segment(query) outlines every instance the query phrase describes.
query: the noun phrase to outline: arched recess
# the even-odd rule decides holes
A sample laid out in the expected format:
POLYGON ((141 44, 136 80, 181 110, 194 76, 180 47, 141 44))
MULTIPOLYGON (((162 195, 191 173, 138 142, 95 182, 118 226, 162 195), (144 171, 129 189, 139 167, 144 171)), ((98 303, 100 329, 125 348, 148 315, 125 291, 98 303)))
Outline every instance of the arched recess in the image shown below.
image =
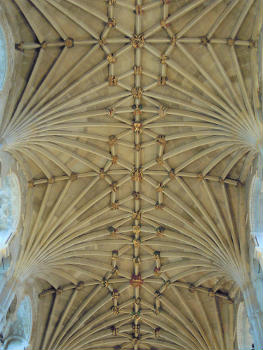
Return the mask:
POLYGON ((250 205, 250 224, 251 234, 254 240, 255 244, 255 256, 259 262, 263 271, 263 188, 262 165, 263 167, 261 156, 258 161, 258 168, 253 178, 251 186, 250 205))
POLYGON ((7 340, 9 341, 7 342, 5 347, 4 350, 25 350, 27 346, 27 343, 25 343, 23 338, 17 336, 15 337, 9 337, 11 338, 7 340))
POLYGON ((8 313, 6 317, 7 321, 4 329, 3 340, 3 345, 0 349, 7 350, 23 350, 27 348, 29 344, 31 335, 32 327, 32 312, 31 301, 29 297, 25 296, 16 311, 12 310, 13 301, 10 307, 8 313))
POLYGON ((15 233, 19 222, 21 207, 21 192, 18 178, 15 173, 11 172, 11 173, 3 177, 0 169, 0 251, 2 251, 2 255, 4 255, 4 251, 13 233, 15 233))
POLYGON ((246 316, 251 327, 251 331, 256 349, 261 349, 263 338, 262 332, 263 322, 263 211, 263 163, 262 150, 260 147, 258 158, 255 164, 254 172, 252 172, 251 182, 249 186, 249 224, 248 229, 249 249, 250 277, 250 281, 246 286, 243 293, 244 303, 246 306, 246 316))
POLYGON ((5 36, 3 30, 0 25, 0 90, 2 90, 5 82, 6 77, 7 63, 7 53, 5 36))
POLYGON ((254 342, 252 336, 250 332, 250 326, 245 306, 244 302, 241 302, 239 306, 237 317, 237 337, 238 349, 241 350, 251 350, 253 347, 254 342))
POLYGON ((14 67, 15 57, 15 45, 13 35, 6 16, 5 11, 1 3, 0 4, 0 127, 4 115, 4 111, 7 100, 12 83, 12 79, 14 67))

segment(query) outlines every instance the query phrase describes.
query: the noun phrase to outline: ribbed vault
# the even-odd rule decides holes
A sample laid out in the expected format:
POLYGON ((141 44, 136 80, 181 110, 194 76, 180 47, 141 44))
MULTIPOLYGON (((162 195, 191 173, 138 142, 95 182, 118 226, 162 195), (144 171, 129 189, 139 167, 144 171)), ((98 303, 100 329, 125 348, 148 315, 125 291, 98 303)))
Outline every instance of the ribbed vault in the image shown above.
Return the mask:
POLYGON ((2 123, 1 134, 4 151, 11 153, 23 168, 28 182, 27 205, 19 257, 14 263, 13 283, 38 283, 44 288, 39 297, 38 335, 31 341, 34 349, 148 349, 235 349, 236 302, 250 283, 248 260, 248 234, 246 185, 254 161, 262 144, 262 124, 258 114, 260 109, 258 75, 258 38, 262 15, 262 2, 258 0, 132 0, 62 0, 6 0, 6 11, 20 19, 21 34, 16 44, 17 54, 24 68, 15 90, 11 94, 2 123))

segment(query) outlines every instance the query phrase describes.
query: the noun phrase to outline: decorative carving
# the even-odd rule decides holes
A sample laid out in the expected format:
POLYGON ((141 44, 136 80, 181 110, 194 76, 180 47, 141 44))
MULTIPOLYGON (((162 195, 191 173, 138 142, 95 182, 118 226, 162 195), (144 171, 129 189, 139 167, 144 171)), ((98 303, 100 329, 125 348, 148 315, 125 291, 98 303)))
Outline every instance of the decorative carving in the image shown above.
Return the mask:
POLYGON ((99 173, 99 177, 102 179, 104 179, 106 175, 106 173, 105 173, 103 168, 101 168, 99 173))
POLYGON ((200 181, 204 180, 204 177, 202 173, 200 173, 198 174, 198 178, 200 181))
POLYGON ((110 75, 108 80, 109 82, 109 86, 117 86, 118 80, 116 76, 114 75, 110 75))
POLYGON ((158 192, 163 192, 165 186, 161 183, 160 183, 156 190, 158 192))
POLYGON ((118 250, 113 250, 112 253, 112 259, 117 259, 118 257, 118 250))
POLYGON ((133 131, 136 133, 141 133, 142 131, 142 123, 140 122, 134 122, 133 125, 133 131))
POLYGON ((116 237, 118 230, 112 226, 108 228, 109 233, 110 233, 113 238, 117 238, 116 237))
POLYGON ((137 225, 136 225, 134 226, 133 227, 133 233, 138 234, 141 232, 141 227, 137 225))
POLYGON ((138 239, 134 238, 133 241, 134 248, 135 247, 140 247, 141 242, 140 239, 138 239))
POLYGON ((45 49, 46 47, 47 49, 47 42, 45 41, 44 40, 41 44, 41 48, 45 49))
POLYGON ((78 174, 72 173, 70 176, 70 181, 73 182, 77 180, 78 178, 78 174))
POLYGON ((116 182, 113 182, 110 186, 113 192, 117 192, 118 188, 118 186, 116 182))
POLYGON ((171 44, 172 46, 176 46, 177 40, 177 38, 175 34, 174 36, 172 36, 171 40, 171 44))
POLYGON ((112 146, 116 144, 117 142, 117 137, 114 135, 110 135, 109 138, 109 145, 112 146))
POLYGON ((135 264, 139 265, 141 262, 141 261, 140 257, 134 257, 133 260, 134 264, 135 264))
POLYGON ((216 293, 212 290, 214 289, 209 289, 208 292, 208 296, 213 297, 217 296, 216 295, 216 293))
POLYGON ((34 185, 34 182, 35 181, 32 180, 28 181, 28 188, 32 188, 36 185, 34 185))
POLYGON ((132 180, 135 181, 140 181, 140 183, 143 179, 143 173, 141 168, 137 169, 135 168, 132 173, 132 180))
POLYGON ((189 292, 191 292, 192 293, 196 291, 196 287, 192 284, 190 284, 189 286, 189 290, 188 288, 189 292))
POLYGON ((136 305, 140 305, 141 301, 141 299, 139 296, 137 299, 136 297, 134 302, 136 305))
POLYGON ((84 282, 83 281, 79 281, 76 287, 77 290, 82 290, 84 287, 84 282))
POLYGON ((159 328, 155 328, 154 332, 155 338, 159 338, 160 336, 160 328, 158 327, 159 328))
POLYGON ((135 11, 136 15, 142 15, 143 14, 142 5, 136 5, 135 7, 135 11))
POLYGON ((114 315, 118 315, 119 313, 119 307, 117 306, 113 306, 112 309, 114 315))
POLYGON ((164 234, 165 228, 161 226, 157 228, 156 231, 157 235, 159 236, 163 236, 164 234))
POLYGON ((164 204, 163 203, 159 203, 158 200, 155 205, 155 209, 163 209, 164 208, 164 204))
POLYGON ((140 99, 142 96, 143 92, 142 88, 135 88, 135 87, 131 89, 131 93, 134 99, 135 98, 140 99))
POLYGON ((131 39, 131 43, 134 48, 142 48, 144 45, 144 38, 143 34, 139 34, 141 35, 134 35, 131 39))
POLYGON ((156 159, 156 163, 159 165, 163 165, 164 161, 163 162, 163 157, 157 157, 156 159))
POLYGON ((134 104, 132 107, 134 111, 133 112, 135 116, 137 115, 141 115, 142 113, 142 108, 143 108, 141 104, 137 105, 134 104))
POLYGON ((110 287, 109 286, 109 283, 107 279, 105 278, 103 278, 101 282, 102 286, 106 288, 110 287))
POLYGON ((168 111, 167 107, 163 106, 161 106, 160 109, 159 113, 160 117, 164 119, 167 113, 167 109, 168 111))
POLYGON ((140 193, 139 192, 135 192, 135 190, 132 194, 135 200, 139 200, 140 198, 140 193))
POLYGON ((168 58, 168 56, 167 56, 163 54, 163 55, 160 56, 160 63, 162 64, 166 64, 166 62, 168 58))
POLYGON ((48 179, 48 184, 54 184, 55 183, 55 179, 56 178, 52 177, 48 179))
POLYGON ((131 279, 130 281, 130 285, 131 285, 135 288, 137 287, 141 287, 143 283, 143 281, 141 277, 141 274, 136 275, 134 274, 133 274, 131 279))
POLYGON ((168 80, 168 77, 166 76, 161 76, 158 81, 158 84, 161 86, 165 86, 168 80))
POLYGON ((157 139, 157 141, 160 145, 165 146, 166 144, 165 135, 159 135, 157 139))
POLYGON ((207 37, 201 37, 200 41, 201 39, 201 44, 205 46, 207 46, 208 43, 209 45, 210 41, 207 37))
POLYGON ((114 326, 111 327, 112 333, 113 336, 117 336, 118 334, 118 328, 114 326))
POLYGON ((103 46, 107 43, 106 42, 105 38, 102 38, 98 40, 98 44, 99 44, 101 48, 103 46))
POLYGON ((110 64, 114 64, 116 61, 116 59, 113 54, 109 54, 108 56, 107 54, 107 60, 110 64))
POLYGON ((164 29, 169 27, 170 25, 171 24, 166 22, 167 19, 162 19, 160 22, 160 24, 161 28, 165 28, 164 29))
POLYGON ((172 179, 176 178, 175 177, 175 173, 174 169, 171 169, 169 172, 169 177, 172 179))
POLYGON ((57 295, 61 295, 63 291, 63 288, 62 287, 58 287, 56 290, 56 293, 57 295))
POLYGON ((70 38, 67 38, 64 42, 65 47, 69 48, 73 48, 74 46, 74 39, 70 38))
POLYGON ((108 26, 111 27, 111 28, 116 26, 116 19, 114 18, 108 18, 108 26))
POLYGON ((142 147, 141 148, 141 144, 137 144, 135 145, 135 149, 137 152, 141 151, 142 147))
POLYGON ((114 110, 115 109, 111 108, 109 109, 108 110, 108 115, 111 119, 114 115, 114 110))
POLYGON ((236 45, 235 44, 235 39, 229 38, 227 40, 227 45, 232 46, 236 45))
POLYGON ((142 66, 134 66, 134 75, 142 75, 142 66))
POLYGON ((119 209, 119 204, 117 199, 116 201, 111 204, 111 208, 115 210, 119 209))
POLYGON ((117 164, 118 160, 118 156, 117 155, 113 155, 115 156, 112 156, 112 164, 117 164))
POLYGON ((20 43, 16 43, 15 45, 15 49, 22 52, 24 51, 24 43, 22 40, 20 43))

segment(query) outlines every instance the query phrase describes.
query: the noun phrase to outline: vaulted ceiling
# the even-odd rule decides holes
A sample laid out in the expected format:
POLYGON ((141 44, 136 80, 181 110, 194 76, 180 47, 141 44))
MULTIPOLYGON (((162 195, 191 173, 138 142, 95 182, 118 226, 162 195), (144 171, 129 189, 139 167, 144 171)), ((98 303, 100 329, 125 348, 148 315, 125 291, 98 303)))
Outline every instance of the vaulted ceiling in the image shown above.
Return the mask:
POLYGON ((262 15, 262 1, 258 0, 96 0, 5 0, 4 6, 11 23, 15 28, 16 55, 15 78, 1 127, 2 148, 18 161, 28 182, 19 256, 15 261, 12 279, 19 285, 31 285, 40 290, 35 331, 32 341, 33 349, 191 349, 234 349, 237 303, 244 287, 249 281, 248 252, 248 208, 247 189, 253 164, 262 143, 262 124, 258 115, 260 108, 258 74, 258 41, 262 15))

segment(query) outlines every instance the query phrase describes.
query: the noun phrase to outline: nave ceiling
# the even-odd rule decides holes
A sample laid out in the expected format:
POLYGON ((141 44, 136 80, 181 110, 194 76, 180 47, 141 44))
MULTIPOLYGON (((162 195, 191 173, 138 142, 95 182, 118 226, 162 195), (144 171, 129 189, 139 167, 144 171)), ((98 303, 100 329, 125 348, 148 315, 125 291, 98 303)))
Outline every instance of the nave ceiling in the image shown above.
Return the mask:
MULTIPOLYGON (((234 349, 236 345, 236 321, 238 304, 246 292, 256 301, 255 292, 250 288, 248 194, 253 171, 262 143, 262 130, 258 61, 258 44, 263 6, 261 0, 132 0, 6 0, 3 5, 12 28, 16 45, 14 79, 1 126, 2 150, 9 153, 18 163, 28 188, 23 199, 23 218, 20 223, 20 230, 12 240, 20 245, 18 255, 12 262, 11 287, 31 290, 37 307, 31 349, 144 349, 234 349)), ((259 330, 263 323, 257 318, 255 328, 259 330)))

